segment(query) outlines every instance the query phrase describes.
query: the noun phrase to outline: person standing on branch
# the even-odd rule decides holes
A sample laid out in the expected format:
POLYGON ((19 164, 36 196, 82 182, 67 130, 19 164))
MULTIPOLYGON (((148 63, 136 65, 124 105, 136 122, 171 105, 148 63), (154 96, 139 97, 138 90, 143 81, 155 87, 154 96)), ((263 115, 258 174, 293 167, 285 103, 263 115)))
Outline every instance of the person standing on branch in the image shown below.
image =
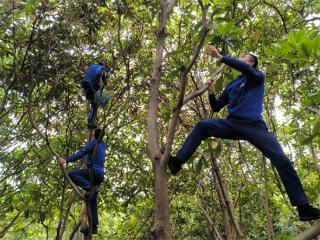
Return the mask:
POLYGON ((105 67, 103 63, 98 63, 100 64, 92 64, 87 68, 84 76, 81 82, 81 85, 84 91, 87 100, 89 101, 90 105, 90 109, 88 113, 87 120, 88 118, 88 129, 94 129, 94 120, 95 120, 98 107, 97 99, 95 99, 96 93, 101 89, 102 85, 102 84, 106 85, 106 80, 105 67))
POLYGON ((204 139, 211 137, 215 137, 224 139, 245 140, 249 142, 262 152, 265 157, 269 158, 272 164, 277 170, 283 183, 292 205, 297 207, 299 215, 299 220, 304 221, 314 220, 320 218, 320 209, 314 207, 310 205, 301 183, 292 163, 285 154, 282 148, 274 136, 268 129, 262 117, 265 76, 263 72, 257 69, 258 61, 258 57, 253 54, 246 54, 237 59, 221 55, 217 49, 212 45, 208 45, 205 51, 207 55, 211 56, 218 59, 223 63, 232 68, 240 72, 240 74, 235 80, 228 84, 220 96, 216 98, 212 88, 212 79, 206 82, 209 86, 208 90, 209 96, 209 101, 213 112, 218 112, 227 105, 228 115, 226 119, 212 119, 202 120, 197 123, 182 145, 181 149, 177 152, 176 156, 170 156, 168 166, 172 174, 175 175, 182 169, 182 165, 190 158, 204 139))
MULTIPOLYGON (((84 195, 85 198, 89 198, 92 191, 93 194, 90 200, 90 208, 92 216, 92 233, 97 235, 98 219, 97 198, 98 194, 98 190, 100 185, 104 179, 104 165, 106 153, 106 146, 102 139, 104 134, 100 128, 96 128, 94 132, 94 138, 86 143, 86 145, 74 154, 69 156, 65 159, 61 158, 58 159, 58 164, 63 165, 70 162, 74 162, 86 156, 87 156, 85 163, 86 163, 87 169, 81 169, 72 171, 68 173, 71 180, 78 186, 82 188, 86 192, 84 195), (99 143, 97 141, 100 139, 99 143), (93 184, 92 186, 91 181, 93 184)), ((88 233, 88 229, 81 229, 81 233, 88 233)))

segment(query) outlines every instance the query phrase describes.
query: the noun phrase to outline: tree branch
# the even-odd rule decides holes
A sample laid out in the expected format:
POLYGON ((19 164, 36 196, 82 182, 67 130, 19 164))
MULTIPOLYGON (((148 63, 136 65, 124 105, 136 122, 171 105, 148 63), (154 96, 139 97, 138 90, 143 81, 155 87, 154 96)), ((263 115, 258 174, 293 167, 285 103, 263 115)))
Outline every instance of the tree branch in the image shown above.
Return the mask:
POLYGON ((205 39, 207 34, 209 30, 207 22, 206 16, 208 5, 204 6, 201 0, 197 0, 201 8, 202 12, 202 32, 196 50, 195 50, 191 59, 189 63, 186 68, 185 68, 181 74, 179 81, 180 83, 180 87, 178 101, 173 111, 173 115, 170 123, 169 128, 168 134, 166 140, 165 152, 162 156, 161 161, 168 161, 174 137, 180 111, 183 105, 184 96, 185 94, 185 90, 187 83, 187 76, 199 55, 205 39))
POLYGON ((172 0, 168 5, 166 8, 165 14, 165 18, 167 19, 173 9, 176 4, 178 0, 172 0))
MULTIPOLYGON (((32 91, 31 92, 29 96, 28 102, 26 106, 27 106, 27 110, 29 121, 32 126, 37 132, 40 137, 45 141, 48 147, 50 152, 57 158, 59 158, 59 156, 55 151, 52 146, 51 143, 46 135, 44 135, 44 134, 35 123, 33 118, 32 113, 31 99, 32 91)), ((60 166, 60 168, 66 178, 70 184, 73 189, 79 197, 83 200, 86 200, 80 192, 78 188, 72 181, 69 177, 67 172, 64 166, 60 166)))
POLYGON ((311 240, 320 235, 320 223, 319 223, 317 224, 316 224, 309 228, 305 231, 294 238, 294 240, 311 240))
POLYGON ((5 234, 10 228, 18 218, 20 216, 22 212, 18 212, 20 213, 17 213, 15 217, 5 226, 4 225, 3 229, 0 230, 0 237, 3 237, 5 234))
MULTIPOLYGON (((183 105, 184 105, 188 102, 194 98, 199 96, 203 94, 208 88, 209 87, 208 85, 204 85, 201 89, 195 92, 188 95, 188 96, 184 98, 182 106, 183 105)), ((220 67, 209 77, 213 79, 216 78, 217 75, 222 72, 225 67, 225 64, 221 64, 220 67)))

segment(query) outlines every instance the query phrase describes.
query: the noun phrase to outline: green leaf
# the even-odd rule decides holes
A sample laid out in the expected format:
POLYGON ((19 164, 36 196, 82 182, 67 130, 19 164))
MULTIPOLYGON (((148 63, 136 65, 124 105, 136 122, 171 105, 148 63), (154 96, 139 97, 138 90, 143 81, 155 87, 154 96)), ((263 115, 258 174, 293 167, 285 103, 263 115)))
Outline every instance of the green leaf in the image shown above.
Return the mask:
POLYGON ((318 105, 320 102, 320 91, 316 92, 318 93, 309 96, 309 98, 312 103, 313 104, 318 105))
POLYGON ((315 124, 312 131, 313 135, 317 135, 320 134, 320 120, 318 120, 315 124))
POLYGON ((309 57, 309 53, 307 45, 304 43, 301 44, 301 49, 303 53, 304 53, 307 58, 309 57))
POLYGON ((202 170, 204 158, 202 156, 197 163, 196 166, 196 173, 199 174, 200 174, 201 170, 202 170))
POLYGON ((224 79, 222 78, 220 78, 214 82, 214 90, 217 92, 221 91, 223 88, 224 79))
POLYGON ((210 77, 213 76, 214 73, 216 69, 215 69, 213 64, 209 64, 208 66, 209 74, 210 77))
POLYGON ((305 29, 303 29, 299 31, 294 34, 294 39, 295 37, 296 42, 301 42, 302 40, 307 38, 307 36, 304 30, 305 29))
POLYGON ((287 39, 288 43, 294 47, 297 43, 297 41, 295 37, 292 33, 289 33, 287 37, 287 39))
POLYGON ((33 6, 30 4, 26 4, 24 8, 26 12, 27 13, 31 13, 33 10, 33 6))
POLYGON ((178 55, 185 52, 185 50, 183 49, 177 49, 179 50, 175 50, 170 52, 165 55, 168 57, 170 57, 178 55))
POLYGON ((311 143, 315 136, 313 135, 311 136, 309 136, 304 138, 299 142, 303 145, 306 145, 311 143))
POLYGON ((169 107, 171 111, 172 111, 175 106, 175 102, 173 98, 170 98, 169 101, 169 107))
POLYGON ((320 49, 320 35, 317 35, 312 41, 312 47, 315 54, 316 54, 317 50, 320 49))
POLYGON ((231 33, 231 32, 234 27, 235 23, 233 22, 229 22, 225 24, 219 24, 217 30, 219 34, 220 35, 225 36, 231 33))
POLYGON ((235 24, 234 22, 228 22, 225 27, 225 31, 226 35, 231 33, 233 28, 234 28, 235 24))

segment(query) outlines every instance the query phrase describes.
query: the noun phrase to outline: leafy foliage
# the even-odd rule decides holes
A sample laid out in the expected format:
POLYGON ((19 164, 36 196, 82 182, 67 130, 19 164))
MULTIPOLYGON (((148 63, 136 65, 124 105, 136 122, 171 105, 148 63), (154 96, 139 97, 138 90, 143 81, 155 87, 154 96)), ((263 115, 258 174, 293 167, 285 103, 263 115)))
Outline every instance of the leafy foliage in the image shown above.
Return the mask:
MULTIPOLYGON (((47 146, 47 142, 42 140, 32 128, 27 113, 27 104, 31 104, 33 118, 37 125, 47 136, 55 150, 62 156, 67 156, 83 145, 86 139, 86 103, 79 82, 88 63, 103 61, 107 64, 108 82, 108 92, 112 93, 112 99, 107 108, 99 111, 99 123, 107 126, 106 138, 107 156, 105 181, 99 195, 100 222, 98 239, 152 239, 150 232, 153 222, 154 202, 152 166, 147 153, 147 138, 148 82, 151 77, 156 41, 159 7, 156 1, 91 1, 87 2, 67 1, 11 1, 5 0, 0 2, 0 118, 2 122, 0 129, 0 232, 18 213, 22 213, 3 234, 4 239, 50 239, 56 237, 60 219, 64 214, 72 194, 47 146)), ((320 116, 320 90, 319 67, 320 45, 319 22, 320 7, 314 1, 210 1, 208 12, 214 19, 205 43, 211 42, 225 54, 232 50, 234 56, 253 50, 259 54, 260 68, 266 73, 265 120, 284 147, 286 152, 294 162, 310 200, 316 205, 320 204, 319 188, 320 116)), ((261 195, 265 189, 268 193, 270 208, 276 239, 290 239, 308 226, 297 221, 296 217, 286 204, 286 199, 269 164, 266 190, 263 183, 262 155, 247 143, 224 140, 221 148, 215 148, 214 155, 218 160, 219 168, 235 206, 236 216, 245 235, 250 239, 267 239, 265 216, 261 202, 261 195)), ((179 176, 169 178, 170 207, 174 239, 209 239, 211 235, 204 209, 208 213, 222 235, 224 231, 223 217, 220 207, 208 157, 210 139, 202 145, 179 176)), ((160 130, 160 141, 163 145, 172 111, 177 97, 178 77, 188 61, 199 37, 201 25, 201 12, 196 1, 179 0, 168 22, 163 76, 160 88, 161 105, 158 111, 160 130)), ((206 96, 200 96, 186 105, 181 113, 174 144, 174 152, 178 149, 196 122, 204 117, 209 105, 206 96)), ((202 53, 188 78, 187 93, 191 93, 201 88, 204 79, 218 67, 219 63, 214 62, 202 53)), ((63 238, 68 238, 78 221, 80 205, 77 201, 71 206, 63 238)), ((237 72, 226 69, 216 80, 214 90, 218 93, 236 76, 237 72)), ((225 117, 225 111, 209 117, 225 117)), ((68 166, 68 169, 77 168, 81 164, 68 166)))

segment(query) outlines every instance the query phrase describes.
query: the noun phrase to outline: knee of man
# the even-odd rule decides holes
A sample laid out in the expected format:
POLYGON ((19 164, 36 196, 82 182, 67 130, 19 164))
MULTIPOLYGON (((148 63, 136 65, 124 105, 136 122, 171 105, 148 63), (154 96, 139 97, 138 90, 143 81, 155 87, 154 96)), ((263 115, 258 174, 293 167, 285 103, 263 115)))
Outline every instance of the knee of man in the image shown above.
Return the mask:
POLYGON ((289 160, 286 156, 280 156, 282 157, 278 157, 274 160, 271 160, 272 164, 277 167, 283 167, 288 168, 289 166, 289 168, 293 167, 293 162, 289 160))
POLYGON ((207 124, 206 120, 202 120, 198 122, 195 126, 195 128, 196 128, 201 131, 206 129, 207 125, 207 124))
POLYGON ((68 174, 69 178, 73 180, 74 174, 73 172, 69 172, 68 174))

